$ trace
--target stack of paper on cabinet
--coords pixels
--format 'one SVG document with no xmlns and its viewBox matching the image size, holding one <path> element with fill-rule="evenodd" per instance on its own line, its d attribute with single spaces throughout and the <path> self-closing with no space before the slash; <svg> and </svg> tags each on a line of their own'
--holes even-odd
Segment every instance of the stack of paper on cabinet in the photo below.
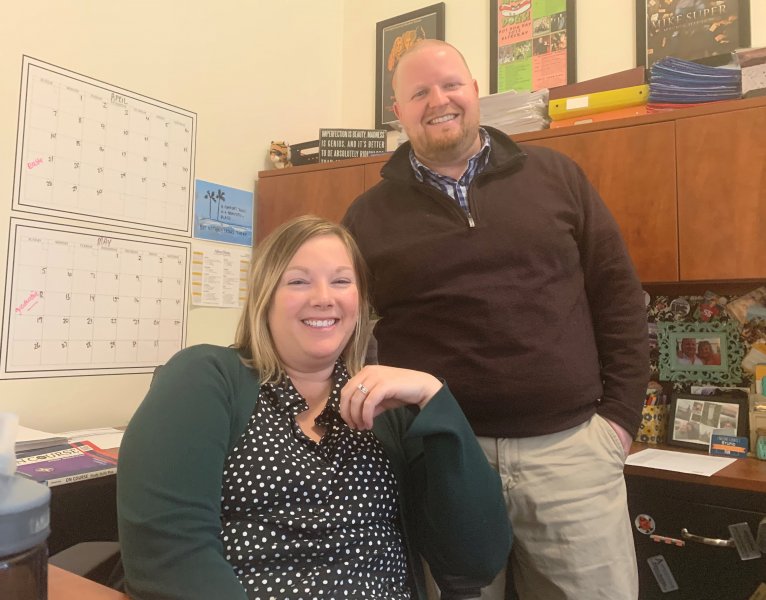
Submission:
<svg viewBox="0 0 766 600">
<path fill-rule="evenodd" d="M 66 435 L 62 434 L 51 433 L 30 428 L 19 425 L 15 445 L 15 452 L 19 452 L 41 448 L 58 444 L 66 443 L 67 439 Z"/>
<path fill-rule="evenodd" d="M 480 98 L 481 123 L 497 128 L 507 134 L 513 134 L 544 129 L 548 123 L 546 112 L 548 101 L 548 89 L 544 88 L 533 92 L 521 92 L 511 91 L 487 96 Z"/>
<path fill-rule="evenodd" d="M 736 51 L 736 58 L 741 70 L 742 84 L 742 93 L 744 97 L 766 94 L 766 47 L 754 49 L 744 49 Z"/>
</svg>

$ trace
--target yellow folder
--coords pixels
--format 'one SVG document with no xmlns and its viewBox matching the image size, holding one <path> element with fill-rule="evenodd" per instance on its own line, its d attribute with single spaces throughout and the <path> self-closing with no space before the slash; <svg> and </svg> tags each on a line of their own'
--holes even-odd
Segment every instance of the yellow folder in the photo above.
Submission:
<svg viewBox="0 0 766 600">
<path fill-rule="evenodd" d="M 554 121 L 571 118 L 645 104 L 649 101 L 649 88 L 648 84 L 610 90 L 584 95 L 550 100 L 548 110 L 550 118 Z"/>
</svg>

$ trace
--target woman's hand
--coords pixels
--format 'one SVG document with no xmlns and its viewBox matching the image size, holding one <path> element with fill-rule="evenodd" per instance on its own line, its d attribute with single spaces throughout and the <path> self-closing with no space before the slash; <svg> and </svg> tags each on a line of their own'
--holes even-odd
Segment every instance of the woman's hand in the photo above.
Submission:
<svg viewBox="0 0 766 600">
<path fill-rule="evenodd" d="M 442 387 L 442 383 L 430 374 L 418 371 L 378 365 L 367 365 L 348 381 L 341 391 L 340 402 L 340 414 L 344 421 L 353 429 L 367 430 L 372 428 L 374 418 L 386 410 L 406 405 L 416 405 L 422 409 L 438 391 Z"/>
</svg>

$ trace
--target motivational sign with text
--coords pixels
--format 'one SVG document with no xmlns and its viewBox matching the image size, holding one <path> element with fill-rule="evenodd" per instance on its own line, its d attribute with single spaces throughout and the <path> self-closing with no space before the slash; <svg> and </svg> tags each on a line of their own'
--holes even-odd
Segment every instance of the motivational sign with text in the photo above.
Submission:
<svg viewBox="0 0 766 600">
<path fill-rule="evenodd" d="M 352 158 L 366 157 L 386 152 L 386 130 L 378 129 L 320 129 L 319 160 L 323 163 Z"/>
</svg>

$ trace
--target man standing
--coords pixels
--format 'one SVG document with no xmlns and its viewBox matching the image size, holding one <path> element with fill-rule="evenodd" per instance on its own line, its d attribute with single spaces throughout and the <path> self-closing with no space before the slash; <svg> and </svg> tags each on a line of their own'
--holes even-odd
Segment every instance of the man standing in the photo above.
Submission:
<svg viewBox="0 0 766 600">
<path fill-rule="evenodd" d="M 381 172 L 383 181 L 357 198 L 343 220 L 355 237 L 373 273 L 374 306 L 382 318 L 376 329 L 380 362 L 424 370 L 447 378 L 491 461 L 501 474 L 515 536 L 511 565 L 520 600 L 636 600 L 638 592 L 635 555 L 622 470 L 634 432 L 638 427 L 648 376 L 647 328 L 642 290 L 614 219 L 576 164 L 554 151 L 531 146 L 522 149 L 501 132 L 479 125 L 478 87 L 460 53 L 445 41 L 421 41 L 402 56 L 394 74 L 395 111 L 410 140 L 394 153 Z M 499 578 L 482 598 L 503 598 L 503 579 Z"/>
</svg>

